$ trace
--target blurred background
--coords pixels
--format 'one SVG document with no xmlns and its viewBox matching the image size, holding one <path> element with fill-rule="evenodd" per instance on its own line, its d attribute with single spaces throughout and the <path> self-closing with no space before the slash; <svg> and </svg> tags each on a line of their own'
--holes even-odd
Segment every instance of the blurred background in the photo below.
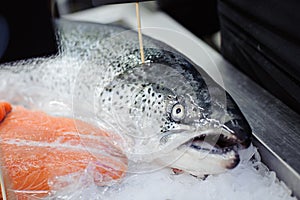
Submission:
<svg viewBox="0 0 300 200">
<path fill-rule="evenodd" d="M 187 29 L 197 36 L 202 39 L 215 49 L 218 50 L 220 49 L 220 37 L 219 33 L 220 27 L 217 9 L 217 0 L 203 0 L 197 3 L 196 1 L 192 0 L 160 0 L 156 1 L 146 1 L 141 4 L 154 12 L 157 11 L 162 11 L 168 14 Z M 72 13 L 86 9 L 94 8 L 94 7 L 107 5 L 112 3 L 112 1 L 106 0 L 57 0 L 57 5 L 59 9 L 59 13 L 63 15 Z M 118 0 L 121 2 L 123 0 Z"/>
</svg>

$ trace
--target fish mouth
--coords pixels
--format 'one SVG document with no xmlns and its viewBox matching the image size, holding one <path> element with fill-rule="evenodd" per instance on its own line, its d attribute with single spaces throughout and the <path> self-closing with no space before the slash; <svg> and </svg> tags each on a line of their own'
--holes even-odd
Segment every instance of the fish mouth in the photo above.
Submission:
<svg viewBox="0 0 300 200">
<path fill-rule="evenodd" d="M 228 169 L 233 169 L 239 164 L 240 160 L 239 156 L 238 151 L 245 148 L 236 137 L 218 133 L 211 133 L 209 134 L 201 134 L 192 138 L 185 142 L 181 144 L 178 148 L 188 148 L 189 150 L 196 151 L 202 154 L 206 154 L 206 156 L 221 157 L 225 160 L 231 160 L 230 164 L 226 165 L 227 170 Z"/>
<path fill-rule="evenodd" d="M 212 154 L 222 154 L 227 152 L 231 150 L 237 150 L 239 145 L 236 140 L 228 138 L 227 137 L 223 135 L 219 135 L 219 137 L 217 141 L 216 142 L 214 138 L 217 136 L 206 136 L 204 133 L 203 135 L 197 136 L 191 139 L 187 142 L 184 144 L 190 144 L 190 147 L 195 149 L 198 150 L 211 151 Z"/>
</svg>

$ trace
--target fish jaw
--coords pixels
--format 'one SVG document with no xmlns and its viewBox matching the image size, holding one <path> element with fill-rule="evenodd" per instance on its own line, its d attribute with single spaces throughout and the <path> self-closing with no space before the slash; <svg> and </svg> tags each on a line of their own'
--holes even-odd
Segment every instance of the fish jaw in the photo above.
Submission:
<svg viewBox="0 0 300 200">
<path fill-rule="evenodd" d="M 229 170 L 235 168 L 239 164 L 240 160 L 239 155 L 236 151 L 232 150 L 222 153 L 224 154 L 211 153 L 207 151 L 198 150 L 193 148 L 177 148 L 172 151 L 158 158 L 156 162 L 169 167 L 179 169 L 194 176 L 198 177 L 202 177 L 206 175 L 223 173 Z"/>
<path fill-rule="evenodd" d="M 184 131 L 169 132 L 162 137 L 161 142 L 162 149 L 160 156 L 155 159 L 159 164 L 173 168 L 179 169 L 198 177 L 203 177 L 204 175 L 224 173 L 225 172 L 236 167 L 240 161 L 239 151 L 248 147 L 248 137 L 247 142 L 238 138 L 236 135 L 242 134 L 235 134 L 221 126 L 218 129 L 214 128 L 198 131 L 195 128 L 193 132 L 191 127 L 189 130 L 186 126 Z M 248 134 L 244 132 L 243 136 Z"/>
<path fill-rule="evenodd" d="M 249 124 L 242 120 L 236 119 L 234 119 L 227 122 L 223 125 L 223 128 L 227 130 L 232 134 L 235 139 L 236 137 L 237 142 L 240 146 L 240 148 L 247 148 L 250 146 L 252 139 L 252 132 L 250 127 Z"/>
</svg>

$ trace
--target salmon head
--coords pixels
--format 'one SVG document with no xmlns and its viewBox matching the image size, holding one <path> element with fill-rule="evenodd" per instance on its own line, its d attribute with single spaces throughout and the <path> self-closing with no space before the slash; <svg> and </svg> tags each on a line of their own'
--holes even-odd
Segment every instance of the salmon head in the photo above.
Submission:
<svg viewBox="0 0 300 200">
<path fill-rule="evenodd" d="M 151 49 L 146 49 L 146 55 L 147 63 L 136 66 L 115 77 L 99 94 L 97 98 L 99 113 L 109 113 L 117 124 L 118 127 L 123 127 L 125 133 L 133 139 L 135 143 L 132 154 L 153 158 L 160 163 L 175 168 L 183 170 L 197 176 L 220 173 L 233 168 L 239 163 L 239 150 L 249 147 L 251 140 L 251 129 L 237 105 L 228 93 L 197 66 L 190 61 L 181 54 L 163 50 Z"/>
</svg>

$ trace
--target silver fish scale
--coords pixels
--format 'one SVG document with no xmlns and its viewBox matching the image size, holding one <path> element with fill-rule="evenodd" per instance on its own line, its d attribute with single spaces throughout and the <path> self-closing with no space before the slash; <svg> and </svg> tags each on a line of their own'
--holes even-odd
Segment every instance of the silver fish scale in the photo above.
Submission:
<svg viewBox="0 0 300 200">
<path fill-rule="evenodd" d="M 200 116 L 191 114 L 200 110 L 198 109 L 195 110 L 196 106 L 195 102 L 191 101 L 188 103 L 183 100 L 193 99 L 197 96 L 194 90 L 185 82 L 186 80 L 181 73 L 174 69 L 164 65 L 157 64 L 153 66 L 150 64 L 146 64 L 126 71 L 113 79 L 113 81 L 100 93 L 99 100 L 95 100 L 100 103 L 96 113 L 99 113 L 101 119 L 103 117 L 103 111 L 107 112 L 104 116 L 111 115 L 123 118 L 116 121 L 124 124 L 136 122 L 136 127 L 144 127 L 151 126 L 152 128 L 150 131 L 157 132 L 163 132 L 176 127 L 176 123 L 171 121 L 169 113 L 170 113 L 173 105 L 180 102 L 181 104 L 194 105 L 191 109 L 189 117 L 195 119 L 199 120 Z M 145 134 L 145 129 L 136 131 L 136 136 L 141 133 Z M 153 127 L 157 127 L 157 131 L 152 129 Z M 189 94 L 189 96 L 185 96 L 185 92 Z M 127 120 L 129 116 L 132 120 Z M 120 124 L 115 124 L 115 126 L 120 126 Z M 156 126 L 152 126 L 154 122 Z"/>
</svg>

